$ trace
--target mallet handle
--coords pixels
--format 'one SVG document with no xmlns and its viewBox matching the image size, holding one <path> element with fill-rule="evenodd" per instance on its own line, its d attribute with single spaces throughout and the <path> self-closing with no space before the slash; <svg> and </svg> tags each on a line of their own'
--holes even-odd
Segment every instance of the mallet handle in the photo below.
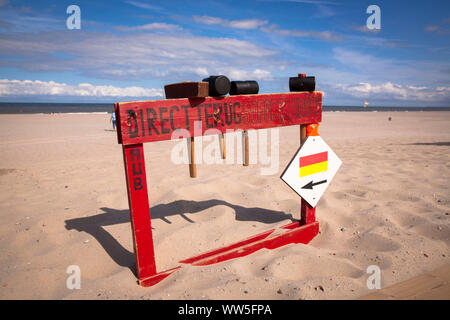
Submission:
<svg viewBox="0 0 450 320">
<path fill-rule="evenodd" d="M 226 159 L 226 146 L 224 138 L 224 134 L 222 132 L 220 135 L 219 133 L 219 137 L 221 146 L 222 155 L 222 159 Z"/>
<path fill-rule="evenodd" d="M 245 166 L 249 166 L 249 142 L 248 131 L 243 131 L 244 143 L 244 161 L 243 165 Z"/>
<path fill-rule="evenodd" d="M 195 144 L 194 137 L 190 137 L 190 142 L 189 146 L 190 150 L 189 156 L 190 154 L 190 160 L 189 167 L 190 177 L 193 178 L 197 177 L 197 170 L 195 162 Z"/>
</svg>

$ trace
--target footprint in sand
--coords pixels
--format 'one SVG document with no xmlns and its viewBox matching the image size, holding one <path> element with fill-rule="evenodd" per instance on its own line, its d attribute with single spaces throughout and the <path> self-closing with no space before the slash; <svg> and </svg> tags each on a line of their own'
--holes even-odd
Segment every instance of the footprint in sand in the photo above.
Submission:
<svg viewBox="0 0 450 320">
<path fill-rule="evenodd" d="M 315 277 L 327 277 L 331 274 L 353 278 L 358 278 L 365 274 L 364 270 L 357 267 L 344 259 L 332 258 L 320 255 L 319 255 L 312 252 L 300 255 L 291 255 L 284 257 L 279 257 L 270 262 L 265 269 L 261 271 L 266 276 L 269 274 L 277 278 L 288 280 L 307 280 L 312 274 Z"/>
<path fill-rule="evenodd" d="M 350 239 L 349 243 L 352 247 L 357 246 L 359 250 L 373 251 L 378 252 L 383 252 L 394 251 L 400 248 L 401 246 L 397 241 L 390 239 L 376 233 L 362 233 L 359 237 Z"/>
</svg>

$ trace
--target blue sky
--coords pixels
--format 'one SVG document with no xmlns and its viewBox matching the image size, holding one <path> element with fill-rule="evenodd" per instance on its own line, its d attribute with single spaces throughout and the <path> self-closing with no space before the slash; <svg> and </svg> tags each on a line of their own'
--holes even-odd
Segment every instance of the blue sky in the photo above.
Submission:
<svg viewBox="0 0 450 320">
<path fill-rule="evenodd" d="M 232 80 L 258 80 L 261 93 L 288 92 L 288 78 L 302 72 L 316 77 L 317 89 L 324 92 L 324 105 L 361 105 L 368 99 L 371 105 L 402 106 L 450 106 L 450 2 L 444 1 L 274 0 L 224 1 L 183 0 L 149 1 L 138 0 L 78 1 L 38 1 L 0 0 L 0 101 L 110 102 L 164 98 L 163 85 L 183 81 L 199 81 L 211 74 L 225 74 Z M 381 29 L 374 31 L 366 28 L 367 6 L 377 4 L 381 10 Z M 67 7 L 74 4 L 81 8 L 81 30 L 70 30 L 66 27 Z"/>
</svg>

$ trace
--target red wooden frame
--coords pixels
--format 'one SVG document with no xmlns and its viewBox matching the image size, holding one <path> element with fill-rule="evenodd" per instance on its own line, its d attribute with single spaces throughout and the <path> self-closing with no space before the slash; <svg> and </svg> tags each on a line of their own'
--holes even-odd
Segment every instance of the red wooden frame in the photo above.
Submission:
<svg viewBox="0 0 450 320">
<path fill-rule="evenodd" d="M 178 129 L 187 130 L 192 136 L 210 134 L 205 130 L 215 128 L 224 133 L 227 129 L 244 130 L 268 128 L 284 126 L 313 124 L 321 121 L 322 111 L 322 92 L 315 91 L 272 94 L 249 95 L 187 99 L 176 99 L 115 103 L 118 142 L 123 145 L 123 155 L 127 186 L 137 276 L 142 286 L 152 286 L 171 274 L 182 266 L 161 272 L 156 270 L 146 176 L 143 143 L 171 139 L 172 133 Z M 308 243 L 319 233 L 319 224 L 315 219 L 315 208 L 310 207 L 302 198 L 301 207 L 301 220 L 276 229 L 272 229 L 231 245 L 180 261 L 180 263 L 199 266 L 212 264 L 247 255 L 263 248 L 272 249 L 292 243 Z M 201 121 L 201 130 L 194 129 L 194 121 Z"/>
</svg>

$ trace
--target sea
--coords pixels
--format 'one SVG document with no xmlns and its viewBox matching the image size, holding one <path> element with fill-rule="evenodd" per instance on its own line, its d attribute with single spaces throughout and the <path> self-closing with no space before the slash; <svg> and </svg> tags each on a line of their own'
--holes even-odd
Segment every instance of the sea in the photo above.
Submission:
<svg viewBox="0 0 450 320">
<path fill-rule="evenodd" d="M 111 113 L 114 109 L 114 103 L 32 103 L 28 102 L 24 103 L 16 102 L 0 102 L 0 114 L 43 114 L 66 113 L 76 113 L 80 114 L 89 113 Z M 361 106 L 323 106 L 323 111 L 340 112 L 369 112 L 388 111 L 392 112 L 419 111 L 450 111 L 450 107 L 414 107 L 392 106 L 369 106 L 365 107 Z"/>
</svg>

